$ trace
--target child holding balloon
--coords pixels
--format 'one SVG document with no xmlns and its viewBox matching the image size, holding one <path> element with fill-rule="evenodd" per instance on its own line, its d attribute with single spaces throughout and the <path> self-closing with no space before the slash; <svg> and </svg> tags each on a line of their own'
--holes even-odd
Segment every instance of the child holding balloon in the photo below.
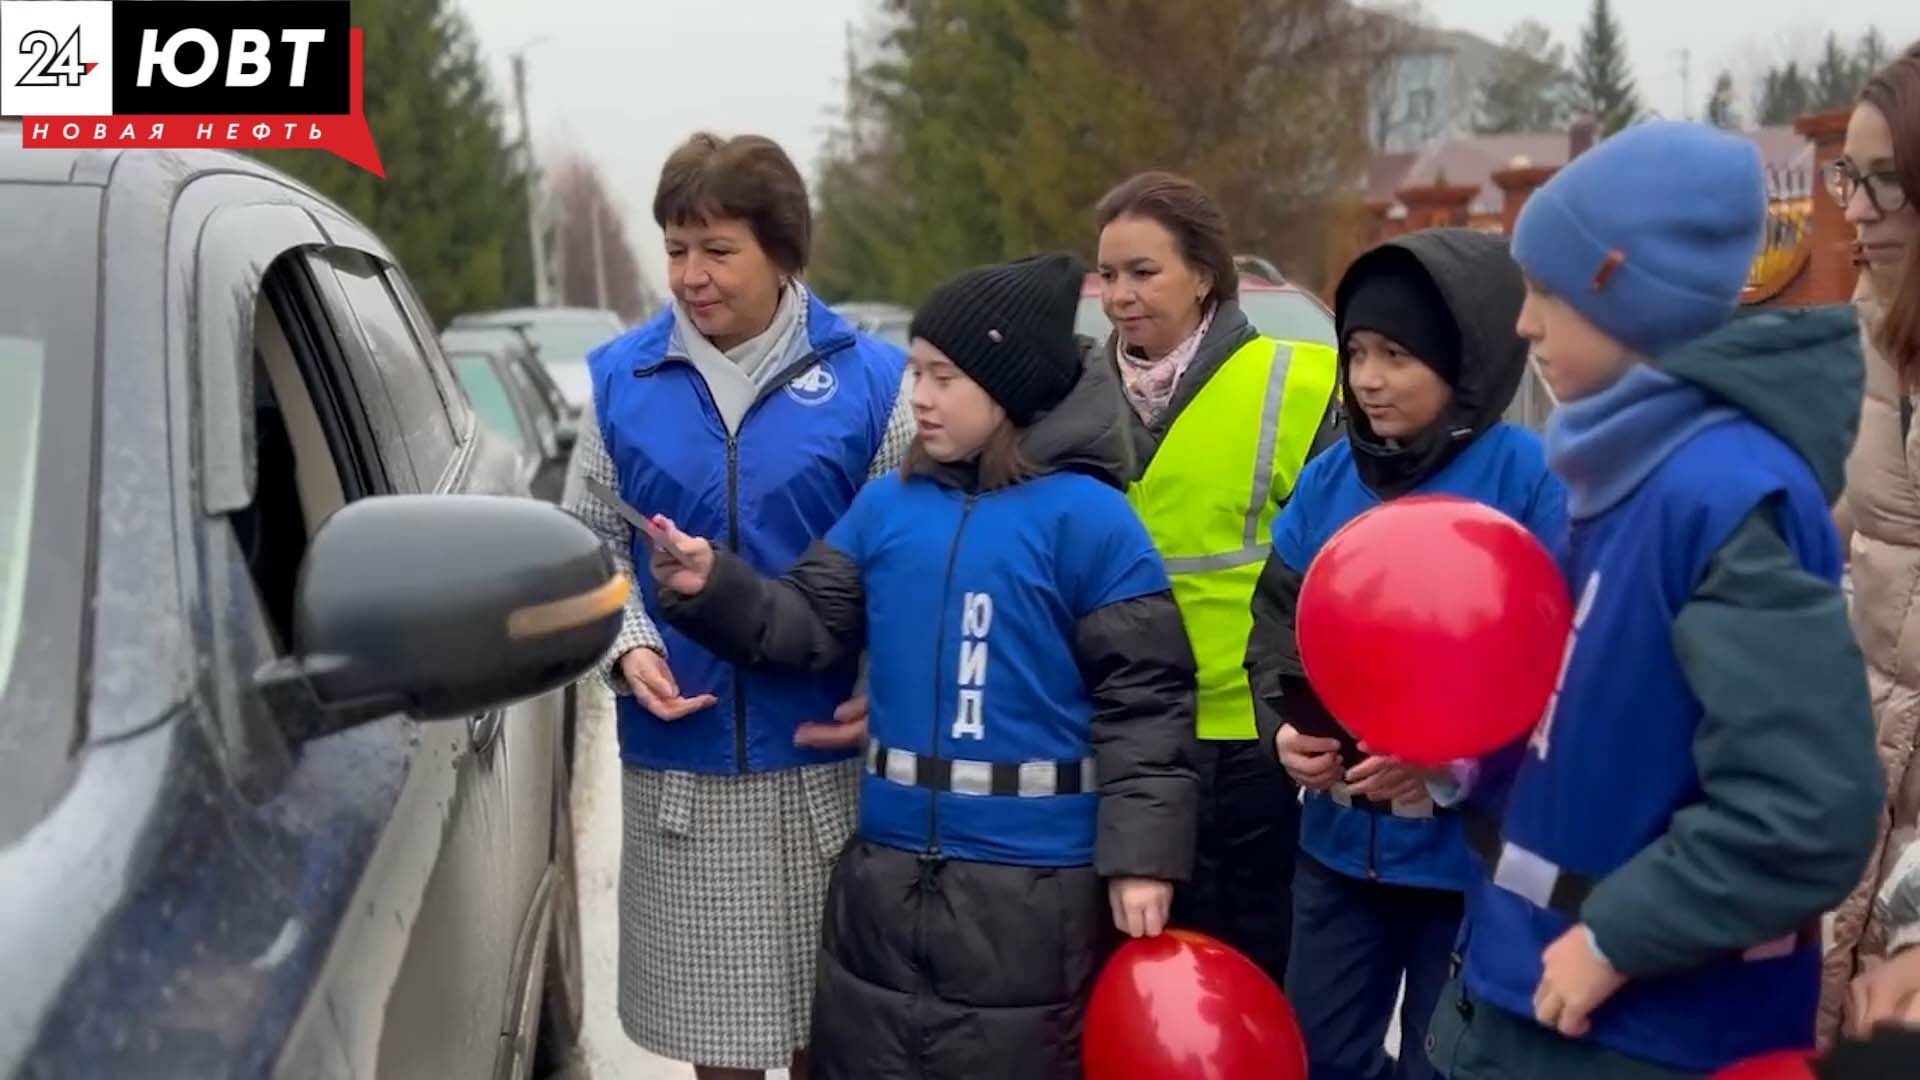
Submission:
<svg viewBox="0 0 1920 1080">
<path fill-rule="evenodd" d="M 1762 164 L 1751 141 L 1700 125 L 1662 122 L 1631 127 L 1569 164 L 1528 200 L 1512 246 L 1529 286 L 1518 327 L 1561 406 L 1546 430 L 1549 463 L 1568 485 L 1571 537 L 1562 561 L 1576 611 L 1556 695 L 1526 744 L 1487 764 L 1470 797 L 1494 816 L 1473 837 L 1485 870 L 1469 893 L 1463 971 L 1432 1020 L 1432 1060 L 1452 1080 L 1519 1076 L 1653 1078 L 1697 1077 L 1754 1055 L 1812 1045 L 1819 974 L 1818 918 L 1856 882 L 1873 842 L 1882 793 L 1865 678 L 1838 584 L 1842 560 L 1828 510 L 1839 489 L 1860 401 L 1860 361 L 1854 317 L 1842 309 L 1733 316 L 1766 219 Z"/>
<path fill-rule="evenodd" d="M 908 1075 L 1079 1079 L 1081 1025 L 1093 979 L 1117 930 L 1136 937 L 1158 936 L 1193 858 L 1199 792 L 1194 770 L 1195 664 L 1160 556 L 1122 492 L 1130 469 L 1111 365 L 1084 362 L 1071 328 L 1085 271 L 1072 256 L 1047 256 L 968 271 L 936 290 L 913 318 L 909 358 L 918 433 L 901 476 L 868 483 L 840 522 L 777 582 L 758 577 L 742 558 L 666 524 L 665 549 L 652 563 L 667 620 L 734 663 L 829 670 L 869 653 L 870 734 L 856 832 L 835 863 L 824 916 L 810 1050 L 812 1076 L 850 1080 Z"/>
<path fill-rule="evenodd" d="M 1254 626 L 1246 658 L 1263 741 L 1306 793 L 1294 893 L 1294 937 L 1285 987 L 1300 1019 L 1314 1075 L 1352 1080 L 1416 1079 L 1433 1075 L 1420 1046 L 1447 973 L 1462 907 L 1462 894 L 1476 874 L 1456 813 L 1433 807 L 1420 772 L 1388 756 L 1366 753 L 1328 712 L 1302 674 L 1294 623 L 1303 575 L 1319 549 L 1347 522 L 1380 503 L 1413 494 L 1449 494 L 1485 502 L 1523 523 L 1550 547 L 1558 544 L 1565 525 L 1562 489 L 1548 471 L 1538 437 L 1501 420 L 1526 371 L 1526 346 L 1512 331 L 1524 287 L 1501 239 L 1472 230 L 1442 229 L 1414 233 L 1362 255 L 1345 274 L 1335 293 L 1341 376 L 1350 417 L 1347 439 L 1309 462 L 1272 529 L 1273 548 L 1253 602 Z M 1397 1066 L 1381 1048 L 1403 978 L 1402 1047 Z"/>
</svg>

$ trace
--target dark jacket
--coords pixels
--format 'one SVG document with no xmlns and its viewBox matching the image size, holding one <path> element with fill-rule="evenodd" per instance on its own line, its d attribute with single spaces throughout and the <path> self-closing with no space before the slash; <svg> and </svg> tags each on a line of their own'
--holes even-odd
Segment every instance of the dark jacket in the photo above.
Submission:
<svg viewBox="0 0 1920 1080">
<path fill-rule="evenodd" d="M 1864 670 L 1838 586 L 1842 558 L 1829 515 L 1858 411 L 1860 359 L 1850 315 L 1832 311 L 1758 313 L 1630 371 L 1608 389 L 1561 408 L 1548 434 L 1550 461 L 1568 481 L 1573 531 L 1563 564 L 1580 602 L 1558 694 L 1507 781 L 1496 775 L 1475 796 L 1503 806 L 1501 839 L 1578 875 L 1544 902 L 1516 882 L 1478 885 L 1470 897 L 1464 980 L 1477 998 L 1529 1016 L 1541 949 L 1574 922 L 1586 924 L 1605 958 L 1632 980 L 1595 1013 L 1590 1040 L 1627 1056 L 1706 1072 L 1750 1055 L 1811 1043 L 1820 948 L 1817 919 L 1852 887 L 1874 842 L 1881 791 Z"/>
<path fill-rule="evenodd" d="M 1346 444 L 1309 467 L 1327 474 L 1320 486 L 1338 476 L 1353 477 L 1377 499 L 1393 498 L 1427 482 L 1482 436 L 1498 426 L 1525 373 L 1527 346 L 1513 331 L 1522 285 L 1502 240 L 1467 230 L 1433 230 L 1412 234 L 1369 252 L 1349 270 L 1343 285 L 1365 271 L 1371 259 L 1416 259 L 1434 280 L 1461 327 L 1462 375 L 1448 412 L 1425 435 L 1401 448 L 1388 447 L 1373 435 L 1363 412 L 1347 418 Z M 1291 565 L 1277 549 L 1267 562 L 1252 602 L 1255 620 L 1246 658 L 1261 741 L 1270 754 L 1280 725 L 1287 722 L 1305 733 L 1343 739 L 1349 765 L 1363 757 L 1305 679 L 1294 632 L 1295 613 L 1306 565 Z M 1561 526 L 1557 485 L 1546 474 L 1537 441 L 1514 428 L 1508 456 L 1531 457 L 1532 493 L 1515 492 L 1542 509 L 1535 515 L 1524 505 L 1500 507 L 1514 517 L 1549 530 Z M 1341 523 L 1321 521 L 1313 531 L 1323 538 Z M 1560 537 L 1542 536 L 1551 550 Z M 1348 380 L 1343 347 L 1342 385 Z M 1483 492 L 1482 501 L 1498 502 Z"/>
<path fill-rule="evenodd" d="M 1078 1076 L 1078 1018 L 1112 932 L 1100 878 L 1125 875 L 1184 880 L 1191 865 L 1198 791 L 1192 767 L 1194 662 L 1157 557 L 1121 493 L 1127 462 L 1112 410 L 1112 376 L 1090 362 L 1069 399 L 1024 432 L 1021 449 L 1042 475 L 998 491 L 980 491 L 972 465 L 937 465 L 910 479 L 882 478 L 864 490 L 846 519 L 779 581 L 762 580 L 724 552 L 699 597 L 665 597 L 663 612 L 679 629 L 738 663 L 831 668 L 865 645 L 870 655 L 871 739 L 857 839 L 836 867 L 828 901 L 812 1043 L 816 1076 Z M 935 790 L 960 758 L 1001 763 L 1072 760 L 1090 754 L 1099 791 L 1032 798 Z M 876 753 L 911 752 L 917 764 L 895 777 Z M 977 643 L 977 664 L 960 659 Z"/>
</svg>

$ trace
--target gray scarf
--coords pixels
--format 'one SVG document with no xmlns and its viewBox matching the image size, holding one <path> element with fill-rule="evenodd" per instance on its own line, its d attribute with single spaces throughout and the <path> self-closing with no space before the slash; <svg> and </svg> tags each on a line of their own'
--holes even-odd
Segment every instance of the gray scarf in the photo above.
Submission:
<svg viewBox="0 0 1920 1080">
<path fill-rule="evenodd" d="M 793 280 L 784 289 L 772 320 L 761 333 L 722 352 L 696 328 L 682 304 L 674 304 L 675 322 L 673 346 L 688 359 L 701 374 L 729 432 L 735 432 L 757 396 L 798 358 L 794 353 L 795 345 L 805 345 L 807 296 L 804 286 Z"/>
</svg>

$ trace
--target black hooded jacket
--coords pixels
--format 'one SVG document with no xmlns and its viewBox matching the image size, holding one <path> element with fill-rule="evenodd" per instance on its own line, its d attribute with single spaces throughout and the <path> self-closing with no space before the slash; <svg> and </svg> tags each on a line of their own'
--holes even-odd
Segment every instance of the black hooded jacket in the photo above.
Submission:
<svg viewBox="0 0 1920 1080">
<path fill-rule="evenodd" d="M 1451 401 L 1437 422 L 1415 438 L 1393 445 L 1375 435 L 1363 411 L 1352 410 L 1345 428 L 1355 468 L 1362 482 L 1384 500 L 1403 495 L 1446 466 L 1480 435 L 1501 421 L 1526 372 L 1528 346 L 1515 330 L 1525 284 L 1502 238 L 1468 229 L 1438 229 L 1413 233 L 1366 252 L 1346 272 L 1335 294 L 1338 324 L 1358 282 L 1390 260 L 1413 264 L 1432 279 L 1455 318 L 1461 341 L 1461 373 Z M 1254 698 L 1256 723 L 1262 742 L 1271 754 L 1278 727 L 1287 722 L 1306 734 L 1340 739 L 1349 765 L 1362 759 L 1354 741 L 1326 710 L 1305 678 L 1293 629 L 1304 569 L 1297 572 L 1275 554 L 1269 556 L 1252 601 L 1254 620 L 1245 662 Z M 1352 400 L 1345 341 L 1340 342 L 1342 392 Z"/>
</svg>

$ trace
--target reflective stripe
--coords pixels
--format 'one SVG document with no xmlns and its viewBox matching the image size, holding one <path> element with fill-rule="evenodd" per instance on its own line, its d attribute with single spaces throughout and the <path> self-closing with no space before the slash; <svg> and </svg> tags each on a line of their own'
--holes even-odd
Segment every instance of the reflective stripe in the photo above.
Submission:
<svg viewBox="0 0 1920 1080">
<path fill-rule="evenodd" d="M 1492 876 L 1493 884 L 1522 897 L 1537 907 L 1545 909 L 1550 908 L 1554 891 L 1561 873 L 1560 868 L 1549 860 L 1508 840 L 1502 844 L 1499 857 Z"/>
<path fill-rule="evenodd" d="M 969 759 L 927 759 L 911 751 L 887 747 L 870 740 L 864 753 L 866 772 L 889 782 L 908 787 L 932 786 L 955 794 L 973 796 L 1012 795 L 1025 798 L 1057 795 L 1065 788 L 1068 793 L 1092 793 L 1098 791 L 1095 761 L 1092 757 L 1071 761 L 1036 760 L 1013 763 L 998 763 Z M 927 771 L 936 779 L 929 784 L 922 775 L 922 764 L 929 762 L 935 767 Z M 1000 791 L 996 791 L 996 772 L 1000 774 Z"/>
<path fill-rule="evenodd" d="M 1252 544 L 1240 550 L 1213 555 L 1179 558 L 1168 558 L 1163 561 L 1169 574 L 1190 574 L 1235 568 L 1265 561 L 1270 549 L 1266 544 Z"/>
<path fill-rule="evenodd" d="M 1272 476 L 1281 420 L 1281 406 L 1292 355 L 1291 346 L 1275 341 L 1272 345 L 1266 388 L 1261 409 L 1261 423 L 1253 466 L 1251 488 L 1245 516 L 1242 538 L 1243 547 L 1255 547 L 1260 539 L 1260 517 L 1271 497 Z"/>
</svg>

